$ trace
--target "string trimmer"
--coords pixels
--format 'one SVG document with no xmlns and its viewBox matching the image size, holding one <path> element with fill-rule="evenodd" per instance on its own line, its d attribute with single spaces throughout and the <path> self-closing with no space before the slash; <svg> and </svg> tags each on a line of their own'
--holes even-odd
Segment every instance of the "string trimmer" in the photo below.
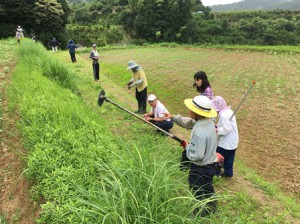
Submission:
<svg viewBox="0 0 300 224">
<path fill-rule="evenodd" d="M 98 100 L 98 105 L 101 107 L 104 101 L 108 102 L 121 109 L 137 118 L 150 125 L 156 129 L 162 132 L 173 139 L 179 142 L 179 143 L 183 143 L 185 141 L 172 134 L 168 132 L 158 127 L 152 123 L 146 120 L 142 117 L 139 116 L 125 108 L 115 103 L 105 96 L 105 94 L 104 90 L 102 90 L 99 95 Z"/>
</svg>

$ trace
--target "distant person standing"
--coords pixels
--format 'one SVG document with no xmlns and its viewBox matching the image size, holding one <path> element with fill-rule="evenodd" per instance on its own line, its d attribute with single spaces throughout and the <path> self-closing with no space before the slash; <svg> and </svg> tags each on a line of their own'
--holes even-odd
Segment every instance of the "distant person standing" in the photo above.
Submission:
<svg viewBox="0 0 300 224">
<path fill-rule="evenodd" d="M 58 45 L 60 45 L 60 43 L 56 40 L 55 36 L 49 43 L 49 45 L 51 45 L 53 53 L 54 52 L 58 52 Z"/>
<path fill-rule="evenodd" d="M 96 49 L 96 44 L 92 44 L 92 49 L 90 53 L 90 58 L 93 60 L 92 65 L 93 70 L 94 80 L 100 82 L 100 69 L 99 58 L 99 54 L 97 50 Z"/>
<path fill-rule="evenodd" d="M 34 34 L 33 34 L 31 39 L 32 39 L 33 42 L 37 42 L 37 36 Z"/>
<path fill-rule="evenodd" d="M 131 79 L 127 84 L 128 88 L 136 87 L 135 90 L 136 88 L 135 96 L 138 102 L 138 110 L 134 112 L 136 113 L 142 114 L 146 113 L 147 99 L 147 86 L 148 86 L 146 77 L 145 73 L 141 67 L 141 66 L 137 64 L 133 61 L 130 61 L 129 60 L 127 69 L 131 69 L 133 74 L 132 78 Z"/>
<path fill-rule="evenodd" d="M 69 49 L 69 53 L 71 58 L 71 60 L 73 63 L 77 62 L 75 54 L 75 50 L 77 47 L 77 46 L 72 39 L 70 39 L 68 44 L 67 47 Z"/>
<path fill-rule="evenodd" d="M 19 30 L 21 37 L 22 39 L 24 37 L 23 30 L 20 25 L 19 27 L 18 25 L 17 30 L 18 32 Z"/>
<path fill-rule="evenodd" d="M 18 43 L 20 44 L 21 37 L 21 33 L 17 30 L 16 31 L 16 35 L 15 35 Z"/>
<path fill-rule="evenodd" d="M 210 99 L 214 98 L 213 97 L 213 92 L 207 77 L 206 73 L 203 71 L 199 71 L 195 73 L 194 78 L 195 84 L 194 82 L 193 87 L 197 89 L 197 90 L 200 94 L 201 95 L 207 96 Z"/>
</svg>

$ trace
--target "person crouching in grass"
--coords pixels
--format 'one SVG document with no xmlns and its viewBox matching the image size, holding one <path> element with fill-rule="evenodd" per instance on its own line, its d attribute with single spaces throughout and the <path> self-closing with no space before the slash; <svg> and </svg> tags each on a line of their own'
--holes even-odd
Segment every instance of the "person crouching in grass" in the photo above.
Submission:
<svg viewBox="0 0 300 224">
<path fill-rule="evenodd" d="M 187 99 L 183 102 L 189 110 L 189 117 L 197 123 L 192 124 L 193 128 L 192 129 L 190 143 L 184 141 L 181 145 L 185 150 L 186 155 L 190 162 L 189 175 L 188 179 L 190 188 L 193 192 L 196 199 L 201 200 L 207 199 L 207 203 L 205 209 L 195 208 L 194 213 L 199 214 L 203 217 L 215 212 L 217 208 L 217 200 L 212 198 L 214 194 L 213 179 L 216 167 L 215 164 L 218 161 L 216 153 L 217 143 L 217 139 L 214 122 L 211 118 L 217 116 L 217 112 L 212 107 L 211 101 L 208 97 L 200 95 L 195 97 L 192 99 Z M 174 116 L 168 113 L 165 113 L 165 118 L 170 118 L 177 124 L 184 127 L 185 121 L 184 117 L 178 115 Z M 186 124 L 191 126 L 191 121 Z"/>
<path fill-rule="evenodd" d="M 143 114 L 143 117 L 148 121 L 149 121 L 158 127 L 162 129 L 167 132 L 173 127 L 173 121 L 170 119 L 165 119 L 164 117 L 164 113 L 169 113 L 165 106 L 160 102 L 154 94 L 150 94 L 148 97 L 148 101 L 151 107 L 151 111 L 148 113 Z"/>
</svg>

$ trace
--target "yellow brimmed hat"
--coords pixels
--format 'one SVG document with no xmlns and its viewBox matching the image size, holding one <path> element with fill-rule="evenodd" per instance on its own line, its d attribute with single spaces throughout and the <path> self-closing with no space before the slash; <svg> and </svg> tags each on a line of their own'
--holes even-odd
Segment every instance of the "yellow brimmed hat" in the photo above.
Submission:
<svg viewBox="0 0 300 224">
<path fill-rule="evenodd" d="M 212 108 L 212 104 L 210 99 L 208 97 L 200 95 L 201 96 L 197 96 L 193 98 L 195 99 L 186 99 L 184 100 L 184 104 L 192 111 L 197 114 L 204 117 L 208 117 L 210 118 L 215 117 L 217 116 L 217 112 Z"/>
</svg>

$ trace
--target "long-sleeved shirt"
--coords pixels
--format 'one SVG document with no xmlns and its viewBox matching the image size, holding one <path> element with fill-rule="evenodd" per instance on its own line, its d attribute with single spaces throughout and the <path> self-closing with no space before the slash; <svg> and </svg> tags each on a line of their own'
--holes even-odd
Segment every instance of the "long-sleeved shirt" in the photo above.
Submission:
<svg viewBox="0 0 300 224">
<path fill-rule="evenodd" d="M 228 150 L 232 150 L 237 149 L 239 140 L 239 138 L 237 124 L 235 115 L 230 121 L 230 117 L 232 116 L 233 112 L 230 108 L 220 114 L 219 119 L 219 121 L 217 125 L 218 131 L 218 146 Z"/>
<path fill-rule="evenodd" d="M 190 118 L 184 117 L 178 115 L 171 118 L 177 124 L 188 129 L 192 128 L 190 143 L 186 146 L 186 154 L 189 159 L 194 163 L 200 166 L 205 166 L 203 165 L 211 164 L 217 162 L 216 150 L 217 146 L 217 139 L 214 122 L 210 119 L 203 119 L 196 121 Z"/>
<path fill-rule="evenodd" d="M 207 87 L 204 91 L 204 92 L 199 95 L 207 96 L 210 100 L 214 97 L 213 92 L 211 88 L 212 87 Z"/>
<path fill-rule="evenodd" d="M 129 81 L 133 81 L 136 87 L 138 92 L 140 92 L 144 90 L 148 85 L 147 83 L 147 79 L 145 73 L 142 69 L 142 68 L 139 67 L 136 71 L 133 72 L 133 76 L 131 80 Z"/>
</svg>

